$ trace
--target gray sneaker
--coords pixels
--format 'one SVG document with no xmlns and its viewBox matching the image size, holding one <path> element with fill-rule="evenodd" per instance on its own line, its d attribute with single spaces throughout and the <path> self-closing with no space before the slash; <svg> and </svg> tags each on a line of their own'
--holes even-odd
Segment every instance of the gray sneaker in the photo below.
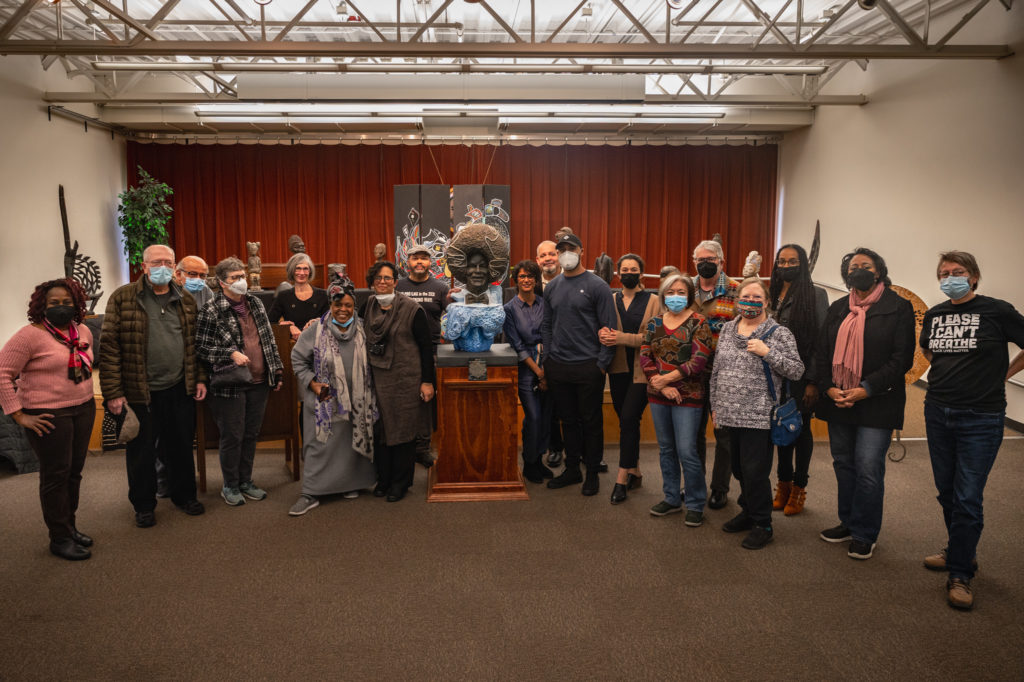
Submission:
<svg viewBox="0 0 1024 682">
<path fill-rule="evenodd" d="M 343 494 L 343 499 L 357 499 L 359 496 L 359 490 L 354 490 L 352 491 L 348 491 Z"/>
<path fill-rule="evenodd" d="M 687 510 L 685 517 L 685 525 L 691 527 L 698 527 L 702 525 L 704 516 L 703 512 L 694 510 Z"/>
<path fill-rule="evenodd" d="M 288 514 L 292 516 L 300 516 L 319 506 L 319 501 L 317 498 L 303 494 L 298 499 L 292 506 L 289 511 Z"/>
<path fill-rule="evenodd" d="M 650 508 L 650 514 L 654 516 L 664 516 L 673 513 L 677 513 L 682 511 L 682 506 L 673 506 L 665 501 L 662 501 Z"/>
<path fill-rule="evenodd" d="M 267 493 L 258 487 L 251 481 L 240 484 L 239 490 L 241 494 L 250 499 L 256 501 L 264 500 L 267 496 Z"/>
<path fill-rule="evenodd" d="M 238 488 L 228 488 L 226 487 L 221 490 L 221 495 L 225 502 L 230 506 L 239 506 L 245 504 L 245 500 Z"/>
</svg>

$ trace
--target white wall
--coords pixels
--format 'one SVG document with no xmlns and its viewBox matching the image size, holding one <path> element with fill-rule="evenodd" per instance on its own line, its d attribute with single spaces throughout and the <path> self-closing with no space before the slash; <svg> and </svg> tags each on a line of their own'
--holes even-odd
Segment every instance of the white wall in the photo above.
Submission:
<svg viewBox="0 0 1024 682">
<path fill-rule="evenodd" d="M 863 93 L 871 102 L 861 107 L 820 107 L 812 127 L 785 136 L 780 155 L 780 240 L 810 245 L 816 219 L 822 222 L 821 252 L 814 279 L 839 286 L 838 266 L 843 254 L 860 245 L 875 249 L 886 259 L 893 282 L 914 291 L 930 306 L 946 300 L 937 287 L 935 270 L 938 252 L 956 248 L 974 253 L 982 267 L 981 293 L 1007 300 L 1024 313 L 1024 289 L 1020 277 L 1024 264 L 1024 8 L 1016 7 L 1009 12 L 993 1 L 952 43 L 995 43 L 1012 45 L 1018 55 L 997 61 L 872 62 L 865 73 L 851 63 L 822 93 Z M 1024 423 L 1024 388 L 1008 384 L 1008 416 Z M 932 26 L 932 36 L 941 35 L 941 27 Z"/>
<path fill-rule="evenodd" d="M 119 138 L 113 141 L 109 132 L 91 126 L 86 133 L 83 124 L 55 116 L 49 122 L 40 95 L 47 90 L 74 91 L 91 89 L 91 84 L 82 78 L 68 79 L 59 62 L 44 73 L 38 57 L 0 57 L 0 219 L 0 344 L 26 323 L 27 302 L 36 283 L 63 276 L 64 243 L 58 200 L 58 184 L 64 186 L 72 242 L 79 241 L 79 252 L 94 258 L 102 271 L 103 289 L 107 295 L 127 279 L 116 220 L 117 194 L 125 188 L 125 143 Z M 102 312 L 106 297 L 98 303 L 97 312 Z"/>
</svg>

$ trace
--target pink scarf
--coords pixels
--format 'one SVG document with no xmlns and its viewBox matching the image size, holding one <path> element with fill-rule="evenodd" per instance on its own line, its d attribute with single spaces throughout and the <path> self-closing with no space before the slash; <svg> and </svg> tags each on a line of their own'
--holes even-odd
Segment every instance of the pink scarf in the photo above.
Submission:
<svg viewBox="0 0 1024 682">
<path fill-rule="evenodd" d="M 860 386 L 864 354 L 864 334 L 866 314 L 870 307 L 880 299 L 886 287 L 879 281 L 869 295 L 862 299 L 858 297 L 855 290 L 851 290 L 849 297 L 850 312 L 839 327 L 832 363 L 832 383 L 843 391 Z"/>
</svg>

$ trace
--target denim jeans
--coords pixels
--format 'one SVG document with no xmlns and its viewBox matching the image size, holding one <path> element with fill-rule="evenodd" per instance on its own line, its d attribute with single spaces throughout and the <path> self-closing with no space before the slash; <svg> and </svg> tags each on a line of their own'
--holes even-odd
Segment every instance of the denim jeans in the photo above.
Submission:
<svg viewBox="0 0 1024 682">
<path fill-rule="evenodd" d="M 537 375 L 524 363 L 520 363 L 518 367 L 518 393 L 524 416 L 522 424 L 522 457 L 524 463 L 533 463 L 538 462 L 542 454 L 547 448 L 547 444 L 542 439 L 543 434 L 544 402 L 547 397 L 546 393 L 535 389 L 538 384 Z"/>
<path fill-rule="evenodd" d="M 850 532 L 853 540 L 872 544 L 876 542 L 880 530 L 883 510 L 885 463 L 892 433 L 891 429 L 846 424 L 833 421 L 828 424 L 830 446 L 837 483 L 839 520 Z"/>
<path fill-rule="evenodd" d="M 948 534 L 947 564 L 951 578 L 971 579 L 974 574 L 972 565 L 983 528 L 983 491 L 1003 438 L 1004 414 L 1000 412 L 979 412 L 969 409 L 959 409 L 939 407 L 926 401 L 924 408 L 927 438 L 935 483 Z"/>
<path fill-rule="evenodd" d="M 660 462 L 663 480 L 664 499 L 669 505 L 678 506 L 682 505 L 681 492 L 680 469 L 682 473 L 686 507 L 690 510 L 703 511 L 707 497 L 707 489 L 702 465 L 696 449 L 697 430 L 701 421 L 701 407 L 671 406 L 651 402 L 650 407 L 660 452 Z"/>
</svg>

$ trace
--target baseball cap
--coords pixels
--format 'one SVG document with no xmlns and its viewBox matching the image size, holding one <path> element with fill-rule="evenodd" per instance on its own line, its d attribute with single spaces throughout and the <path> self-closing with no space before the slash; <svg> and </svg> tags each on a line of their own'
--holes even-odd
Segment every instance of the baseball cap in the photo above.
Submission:
<svg viewBox="0 0 1024 682">
<path fill-rule="evenodd" d="M 422 254 L 428 257 L 432 257 L 430 249 L 424 245 L 418 244 L 410 248 L 407 252 L 407 257 L 410 257 L 415 254 Z"/>
<path fill-rule="evenodd" d="M 556 250 L 560 250 L 565 246 L 570 244 L 582 249 L 583 247 L 581 240 L 574 234 L 568 233 L 570 234 L 562 234 L 559 238 L 556 244 Z"/>
</svg>

